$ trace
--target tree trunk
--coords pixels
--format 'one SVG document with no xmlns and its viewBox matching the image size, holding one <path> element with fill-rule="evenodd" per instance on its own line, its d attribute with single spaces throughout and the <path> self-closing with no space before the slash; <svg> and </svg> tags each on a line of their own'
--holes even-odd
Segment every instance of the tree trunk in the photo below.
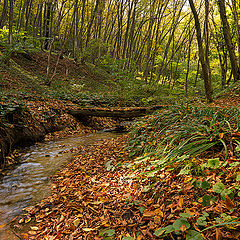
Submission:
<svg viewBox="0 0 240 240">
<path fill-rule="evenodd" d="M 8 0 L 4 0 L 3 6 L 2 13 L 0 20 L 0 28 L 2 28 L 6 25 L 7 21 L 8 4 Z"/>
<path fill-rule="evenodd" d="M 9 45 L 12 45 L 13 43 L 13 8 L 14 0 L 9 0 L 9 33 L 8 37 Z"/>
<path fill-rule="evenodd" d="M 87 46 L 89 41 L 90 41 L 91 32 L 92 26 L 94 22 L 94 20 L 97 14 L 98 9 L 100 2 L 100 0 L 96 0 L 96 2 L 93 12 L 91 16 L 91 19 L 88 25 L 87 34 L 86 42 L 86 46 Z"/>
<path fill-rule="evenodd" d="M 234 79 L 235 82 L 239 80 L 240 75 L 239 72 L 239 68 L 236 56 L 234 49 L 234 45 L 233 45 L 231 36 L 230 29 L 226 14 L 226 10 L 225 1 L 223 0 L 218 0 L 217 3 L 219 7 L 219 10 L 222 23 L 223 27 L 223 31 L 224 37 L 229 54 L 232 70 L 233 75 Z"/>
<path fill-rule="evenodd" d="M 77 61 L 78 57 L 79 46 L 78 37 L 78 31 L 79 17 L 78 4 L 78 0 L 75 0 L 74 13 L 74 18 L 75 22 L 74 23 L 74 42 L 73 47 L 74 45 L 73 53 L 75 61 Z"/>
<path fill-rule="evenodd" d="M 199 20 L 198 16 L 193 0 L 189 0 L 189 2 L 194 18 L 195 22 L 195 26 L 197 34 L 197 38 L 199 55 L 199 59 L 201 63 L 203 76 L 204 80 L 205 92 L 208 103 L 213 101 L 212 96 L 212 89 L 210 77 L 209 75 L 210 69 L 208 69 L 208 65 L 206 60 L 205 57 L 202 40 L 201 29 Z"/>
</svg>

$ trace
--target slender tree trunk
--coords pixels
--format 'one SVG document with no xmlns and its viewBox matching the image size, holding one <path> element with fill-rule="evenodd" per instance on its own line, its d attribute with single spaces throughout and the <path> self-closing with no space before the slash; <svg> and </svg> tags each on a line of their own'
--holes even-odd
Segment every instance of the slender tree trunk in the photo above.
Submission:
<svg viewBox="0 0 240 240">
<path fill-rule="evenodd" d="M 2 28 L 6 25 L 7 21 L 8 4 L 8 0 L 4 0 L 3 5 L 2 14 L 0 20 L 0 28 Z"/>
<path fill-rule="evenodd" d="M 85 6 L 86 0 L 82 0 L 82 4 L 81 19 L 81 24 L 79 34 L 79 50 L 81 54 L 83 51 L 83 34 L 84 20 Z"/>
<path fill-rule="evenodd" d="M 189 23 L 189 42 L 188 49 L 187 64 L 187 69 L 185 81 L 185 92 L 187 96 L 188 92 L 188 78 L 190 70 L 190 66 L 191 50 L 192 42 L 195 31 L 193 31 L 192 35 L 191 32 L 191 28 Z"/>
<path fill-rule="evenodd" d="M 234 49 L 234 45 L 233 45 L 231 36 L 230 29 L 226 14 L 226 10 L 225 1 L 223 0 L 218 0 L 217 3 L 218 3 L 220 15 L 223 27 L 223 31 L 224 37 L 229 54 L 232 70 L 233 75 L 234 79 L 235 82 L 239 80 L 240 76 L 239 72 L 239 68 L 236 56 Z"/>
<path fill-rule="evenodd" d="M 147 35 L 148 33 L 147 46 L 147 51 L 145 61 L 144 76 L 143 76 L 146 83 L 148 82 L 149 69 L 149 65 L 150 57 L 152 46 L 152 30 L 154 22 L 154 18 L 153 13 L 155 9 L 154 10 L 155 6 L 155 1 L 151 2 L 150 1 L 151 6 L 151 10 L 150 10 L 151 12 L 148 30 Z"/>
<path fill-rule="evenodd" d="M 233 9 L 232 7 L 232 9 L 236 25 L 237 40 L 238 52 L 238 64 L 240 67 L 240 32 L 239 19 L 238 15 L 237 6 L 236 0 L 232 0 Z M 238 8 L 239 6 L 239 0 L 238 2 Z"/>
<path fill-rule="evenodd" d="M 28 29 L 29 22 L 32 8 L 33 0 L 30 0 L 27 6 L 25 20 L 25 31 L 29 30 Z"/>
<path fill-rule="evenodd" d="M 197 82 L 199 73 L 200 65 L 200 61 L 198 58 L 197 72 L 195 77 L 195 81 L 194 86 L 195 88 L 197 86 Z"/>
<path fill-rule="evenodd" d="M 208 67 L 209 73 L 209 81 L 212 82 L 211 77 L 211 71 L 209 59 L 209 22 L 208 24 L 209 20 L 209 0 L 205 0 L 205 17 L 204 26 L 205 46 L 205 59 Z M 211 91 L 212 93 L 212 88 Z"/>
<path fill-rule="evenodd" d="M 23 4 L 22 11 L 21 11 L 19 23 L 18 27 L 18 31 L 20 31 L 22 26 L 23 20 L 25 15 L 25 11 L 28 4 L 28 1 L 30 0 L 25 0 Z"/>
<path fill-rule="evenodd" d="M 75 22 L 74 23 L 74 47 L 73 52 L 75 61 L 77 61 L 78 57 L 79 46 L 78 35 L 78 27 L 79 23 L 78 4 L 78 0 L 75 0 L 74 13 L 74 18 Z"/>
<path fill-rule="evenodd" d="M 95 6 L 93 12 L 91 16 L 91 19 L 88 25 L 87 34 L 86 42 L 86 46 L 88 45 L 90 38 L 91 34 L 92 26 L 94 22 L 95 18 L 97 14 L 98 9 L 100 2 L 100 0 L 96 0 Z"/>
<path fill-rule="evenodd" d="M 131 18 L 132 10 L 134 2 L 130 0 L 128 2 L 128 10 L 127 25 L 126 27 L 124 40 L 123 49 L 122 58 L 125 58 L 126 54 L 127 47 L 127 43 L 129 35 L 129 31 Z"/>
<path fill-rule="evenodd" d="M 208 102 L 212 102 L 213 101 L 212 96 L 212 88 L 209 74 L 210 70 L 208 69 L 208 65 L 206 60 L 205 57 L 203 46 L 201 30 L 200 24 L 198 16 L 193 0 L 189 0 L 189 2 L 194 18 L 195 22 L 195 26 L 197 35 L 198 48 L 199 54 L 199 59 L 201 63 L 204 81 L 205 90 L 206 96 Z"/>
<path fill-rule="evenodd" d="M 44 38 L 45 36 L 44 45 L 44 49 L 47 50 L 49 46 L 50 36 L 50 29 L 51 13 L 51 4 L 50 0 L 47 1 L 49 2 L 45 2 L 44 11 L 44 27 L 43 25 L 44 31 Z"/>
<path fill-rule="evenodd" d="M 218 55 L 219 63 L 221 69 L 221 73 L 222 77 L 221 76 L 222 89 L 224 89 L 226 84 L 227 74 L 227 61 L 228 55 L 225 49 L 226 49 L 225 43 L 224 40 L 219 39 L 219 34 L 222 39 L 224 38 L 224 37 L 221 30 L 218 34 L 217 27 L 217 25 L 214 18 L 213 13 L 211 17 L 214 29 L 211 31 L 213 36 L 213 43 L 214 43 L 217 50 Z M 221 52 L 222 50 L 222 54 Z"/>
<path fill-rule="evenodd" d="M 12 45 L 13 43 L 13 10 L 14 0 L 9 0 L 9 33 L 8 37 L 9 45 Z"/>
</svg>

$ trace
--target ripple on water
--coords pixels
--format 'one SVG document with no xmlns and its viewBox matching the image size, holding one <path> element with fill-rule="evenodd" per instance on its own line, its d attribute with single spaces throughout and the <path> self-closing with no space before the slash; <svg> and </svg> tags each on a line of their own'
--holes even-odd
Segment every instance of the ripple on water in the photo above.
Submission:
<svg viewBox="0 0 240 240">
<path fill-rule="evenodd" d="M 102 134 L 94 133 L 96 134 L 91 134 L 81 137 L 70 137 L 68 138 L 50 142 L 37 144 L 29 148 L 21 158 L 20 164 L 14 169 L 5 171 L 5 175 L 0 181 L 0 226 L 9 222 L 13 218 L 21 213 L 23 208 L 30 206 L 40 201 L 50 194 L 50 185 L 49 176 L 52 176 L 56 171 L 60 169 L 63 164 L 73 156 L 73 153 L 69 152 L 64 153 L 65 150 L 78 147 L 81 145 L 85 146 L 90 145 L 99 140 L 112 138 L 117 136 L 117 134 L 109 133 L 100 133 Z M 0 240 L 15 240 L 15 235 L 11 233 L 11 229 L 9 227 L 0 229 Z"/>
</svg>

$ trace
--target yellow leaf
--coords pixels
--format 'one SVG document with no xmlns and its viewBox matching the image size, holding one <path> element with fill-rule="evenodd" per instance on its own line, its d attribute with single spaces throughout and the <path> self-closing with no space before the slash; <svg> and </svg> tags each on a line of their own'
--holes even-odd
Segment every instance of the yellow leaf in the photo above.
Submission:
<svg viewBox="0 0 240 240">
<path fill-rule="evenodd" d="M 184 203 L 184 198 L 182 197 L 180 197 L 178 204 L 180 208 L 182 208 Z"/>
<path fill-rule="evenodd" d="M 223 139 L 224 133 L 219 133 L 220 140 L 221 139 Z"/>
<path fill-rule="evenodd" d="M 159 209 L 157 209 L 153 212 L 157 213 L 155 214 L 162 217 L 164 216 L 163 212 Z"/>
<path fill-rule="evenodd" d="M 83 231 L 87 232 L 94 231 L 96 229 L 90 228 L 83 228 Z"/>
<path fill-rule="evenodd" d="M 76 219 L 76 221 L 75 219 L 73 223 L 75 227 L 79 227 L 78 226 L 80 223 L 80 219 Z"/>
<path fill-rule="evenodd" d="M 22 218 L 17 222 L 20 224 L 24 222 L 24 219 Z"/>
<path fill-rule="evenodd" d="M 31 230 L 36 231 L 38 230 L 38 227 L 37 226 L 33 226 L 29 228 L 31 228 Z"/>
<path fill-rule="evenodd" d="M 31 218 L 29 218 L 25 220 L 25 223 L 27 223 L 31 221 Z"/>
<path fill-rule="evenodd" d="M 192 176 L 186 176 L 184 180 L 185 183 L 191 181 L 192 180 Z"/>
<path fill-rule="evenodd" d="M 35 235 L 37 233 L 34 231 L 29 231 L 28 234 L 31 235 Z"/>
</svg>

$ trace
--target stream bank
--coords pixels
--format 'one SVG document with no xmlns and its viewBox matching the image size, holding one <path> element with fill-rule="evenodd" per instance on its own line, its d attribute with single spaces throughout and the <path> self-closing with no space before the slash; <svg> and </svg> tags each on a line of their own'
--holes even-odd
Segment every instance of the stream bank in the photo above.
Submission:
<svg viewBox="0 0 240 240">
<path fill-rule="evenodd" d="M 71 115 L 67 113 L 70 109 L 76 108 L 76 105 L 69 101 L 65 101 L 44 99 L 30 100 L 26 99 L 22 101 L 22 106 L 8 112 L 0 121 L 0 174 L 1 172 L 1 168 L 15 163 L 17 154 L 13 151 L 19 147 L 24 147 L 43 140 L 48 140 L 65 137 L 70 135 L 91 133 L 104 128 L 111 128 L 117 123 L 110 119 L 93 117 L 89 118 L 83 123 Z"/>
<path fill-rule="evenodd" d="M 86 147 L 104 139 L 108 139 L 118 137 L 117 133 L 96 132 L 98 133 L 90 133 L 85 135 L 73 136 L 51 141 L 36 144 L 26 149 L 19 159 L 19 163 L 12 169 L 6 170 L 2 173 L 4 174 L 0 180 L 0 199 L 2 199 L 0 203 L 0 240 L 11 240 L 15 239 L 13 232 L 17 233 L 6 224 L 17 216 L 23 213 L 23 209 L 39 202 L 50 195 L 51 191 L 51 177 L 69 161 L 73 158 L 74 155 L 84 152 Z M 19 223 L 27 222 L 28 220 L 24 221 L 19 221 Z M 18 223 L 15 223 L 15 228 Z"/>
</svg>

